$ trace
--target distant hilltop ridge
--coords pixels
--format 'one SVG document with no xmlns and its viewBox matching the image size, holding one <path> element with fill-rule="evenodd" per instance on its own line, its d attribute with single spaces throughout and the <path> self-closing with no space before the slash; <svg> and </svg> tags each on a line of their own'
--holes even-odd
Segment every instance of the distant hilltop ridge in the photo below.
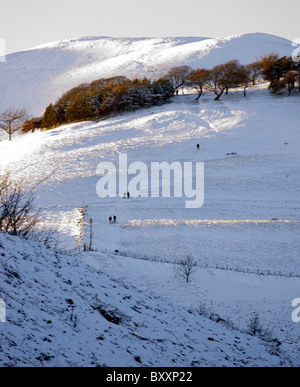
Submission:
<svg viewBox="0 0 300 387">
<path fill-rule="evenodd" d="M 232 59 L 238 59 L 242 64 L 251 63 L 261 56 L 275 51 L 281 56 L 291 56 L 293 49 L 291 41 L 277 36 L 261 33 L 250 33 L 220 38 L 193 37 L 135 38 L 124 37 L 120 38 L 100 36 L 87 36 L 76 39 L 69 39 L 48 43 L 26 50 L 7 55 L 6 62 L 0 64 L 0 104 L 2 109 L 10 107 L 24 107 L 32 114 L 37 115 L 42 114 L 48 103 L 53 102 L 69 89 L 82 83 L 90 82 L 96 79 L 121 75 L 131 78 L 136 77 L 146 77 L 153 79 L 163 75 L 172 67 L 186 64 L 194 68 L 209 68 Z"/>
<path fill-rule="evenodd" d="M 220 37 L 214 38 L 210 37 L 188 36 L 180 36 L 150 37 L 131 37 L 123 36 L 125 37 L 103 36 L 85 36 L 59 40 L 49 42 L 35 46 L 24 51 L 39 49 L 43 48 L 64 47 L 74 44 L 79 44 L 82 42 L 93 42 L 96 46 L 98 41 L 106 40 L 128 42 L 126 43 L 149 40 L 153 41 L 168 42 L 188 43 L 199 42 L 205 40 L 225 41 L 243 37 L 244 36 L 251 36 L 274 39 L 274 38 L 289 42 L 290 45 L 291 43 L 289 40 L 281 37 L 269 34 L 256 32 L 258 33 L 246 33 L 238 34 L 226 37 Z"/>
</svg>

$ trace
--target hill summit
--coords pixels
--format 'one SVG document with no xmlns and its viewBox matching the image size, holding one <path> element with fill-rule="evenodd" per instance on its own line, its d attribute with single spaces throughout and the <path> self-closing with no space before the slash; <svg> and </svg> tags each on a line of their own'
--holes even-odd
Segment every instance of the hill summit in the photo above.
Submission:
<svg viewBox="0 0 300 387">
<path fill-rule="evenodd" d="M 27 50 L 8 55 L 5 63 L 0 63 L 0 104 L 3 109 L 11 107 L 25 107 L 31 114 L 38 115 L 42 114 L 49 103 L 54 101 L 71 88 L 83 83 L 90 82 L 96 79 L 120 75 L 132 78 L 139 78 L 146 77 L 150 79 L 154 79 L 165 74 L 171 66 L 188 65 L 194 68 L 202 67 L 209 68 L 232 59 L 237 59 L 243 64 L 251 63 L 261 56 L 275 51 L 281 56 L 290 56 L 292 52 L 291 42 L 286 39 L 263 33 L 251 33 L 222 38 L 189 37 L 143 38 L 86 37 L 65 40 L 49 43 Z"/>
</svg>

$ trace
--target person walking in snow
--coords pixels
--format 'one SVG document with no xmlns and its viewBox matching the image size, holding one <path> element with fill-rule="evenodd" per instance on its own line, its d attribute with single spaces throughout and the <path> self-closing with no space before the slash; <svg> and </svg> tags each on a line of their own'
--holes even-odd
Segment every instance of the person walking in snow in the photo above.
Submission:
<svg viewBox="0 0 300 387">
<path fill-rule="evenodd" d="M 113 223 L 116 223 L 116 216 L 114 214 L 113 219 Z"/>
<path fill-rule="evenodd" d="M 109 223 L 112 223 L 112 217 L 110 215 L 109 219 Z"/>
</svg>

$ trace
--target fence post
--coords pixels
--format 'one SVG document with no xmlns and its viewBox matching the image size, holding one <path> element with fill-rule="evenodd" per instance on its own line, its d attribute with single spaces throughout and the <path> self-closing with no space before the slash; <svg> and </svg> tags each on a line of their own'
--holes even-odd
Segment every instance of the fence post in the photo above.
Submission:
<svg viewBox="0 0 300 387">
<path fill-rule="evenodd" d="M 93 250 L 92 249 L 92 241 L 93 233 L 92 229 L 93 221 L 91 217 L 89 221 L 90 225 L 90 238 L 89 251 Z"/>
</svg>

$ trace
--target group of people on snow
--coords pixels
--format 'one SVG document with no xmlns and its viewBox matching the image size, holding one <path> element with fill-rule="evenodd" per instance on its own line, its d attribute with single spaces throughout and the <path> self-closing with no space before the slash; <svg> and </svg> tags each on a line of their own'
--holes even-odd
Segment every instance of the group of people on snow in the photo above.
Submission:
<svg viewBox="0 0 300 387">
<path fill-rule="evenodd" d="M 112 218 L 112 216 L 109 216 L 109 223 L 116 223 L 116 217 L 114 214 Z"/>
</svg>

